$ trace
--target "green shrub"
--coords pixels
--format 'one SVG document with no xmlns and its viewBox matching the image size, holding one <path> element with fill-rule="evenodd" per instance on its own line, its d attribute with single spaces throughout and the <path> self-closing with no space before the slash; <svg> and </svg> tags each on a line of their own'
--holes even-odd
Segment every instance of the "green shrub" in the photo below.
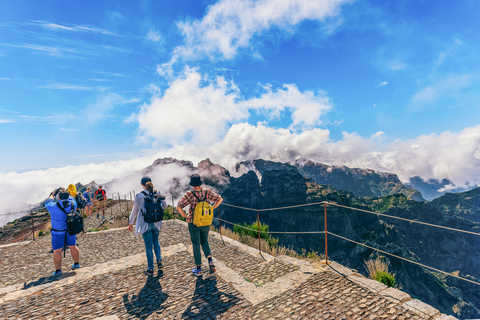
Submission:
<svg viewBox="0 0 480 320">
<path fill-rule="evenodd" d="M 246 223 L 242 224 L 245 228 L 243 228 L 239 226 L 234 226 L 234 232 L 240 235 L 244 235 L 253 237 L 258 238 L 258 222 L 254 222 L 254 223 L 250 225 Z M 266 224 L 260 223 L 260 238 L 265 240 L 271 248 L 277 245 L 279 240 L 279 239 L 273 237 L 267 233 L 264 233 L 269 231 L 269 226 Z M 253 229 L 253 230 L 244 229 L 246 228 Z"/>
<path fill-rule="evenodd" d="M 395 285 L 395 280 L 394 276 L 387 272 L 383 271 L 377 271 L 374 277 L 374 280 L 378 281 L 388 286 L 389 287 L 394 287 Z"/>
<path fill-rule="evenodd" d="M 395 287 L 395 275 L 388 272 L 389 267 L 390 263 L 388 259 L 382 256 L 378 256 L 375 260 L 371 259 L 364 262 L 365 267 L 368 273 L 370 278 L 379 282 L 383 283 L 389 287 Z"/>
<path fill-rule="evenodd" d="M 42 221 L 46 221 L 50 219 L 48 217 L 44 217 L 43 219 L 42 217 Z"/>
<path fill-rule="evenodd" d="M 306 257 L 310 259 L 317 259 L 319 257 L 318 252 L 312 251 L 311 251 L 307 253 Z"/>
<path fill-rule="evenodd" d="M 45 235 L 45 231 L 44 230 L 40 230 L 38 234 L 39 237 L 41 237 Z"/>
<path fill-rule="evenodd" d="M 103 228 L 89 228 L 88 227 L 87 232 L 96 232 L 104 230 L 108 230 L 108 226 L 103 226 Z"/>
</svg>

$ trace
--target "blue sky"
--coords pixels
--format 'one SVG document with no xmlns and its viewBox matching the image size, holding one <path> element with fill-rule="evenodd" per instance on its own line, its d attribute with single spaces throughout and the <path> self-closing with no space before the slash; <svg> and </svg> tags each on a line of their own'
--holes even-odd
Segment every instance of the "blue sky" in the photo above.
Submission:
<svg viewBox="0 0 480 320">
<path fill-rule="evenodd" d="M 229 168 L 237 161 L 255 157 L 288 162 L 304 156 L 325 163 L 369 168 L 397 173 L 404 181 L 415 174 L 426 178 L 448 178 L 458 184 L 478 184 L 480 180 L 480 61 L 479 57 L 480 3 L 476 1 L 345 1 L 341 0 L 147 1 L 0 1 L 0 123 L 1 145 L 0 171 L 3 181 L 16 174 L 46 172 L 69 165 L 95 169 L 97 181 L 106 166 L 127 161 L 147 162 L 160 155 L 195 160 L 208 157 Z"/>
</svg>

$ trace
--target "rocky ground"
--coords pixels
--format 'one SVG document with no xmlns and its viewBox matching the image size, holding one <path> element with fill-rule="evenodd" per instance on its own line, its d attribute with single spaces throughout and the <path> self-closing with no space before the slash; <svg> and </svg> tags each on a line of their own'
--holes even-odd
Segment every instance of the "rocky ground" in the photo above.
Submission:
<svg viewBox="0 0 480 320">
<path fill-rule="evenodd" d="M 0 319 L 92 319 L 109 316 L 113 319 L 384 319 L 452 319 L 397 290 L 389 289 L 377 282 L 366 279 L 346 268 L 334 263 L 327 266 L 319 262 L 311 263 L 285 256 L 272 257 L 267 254 L 259 255 L 256 250 L 224 237 L 222 241 L 216 232 L 211 232 L 210 242 L 218 273 L 197 278 L 190 275 L 193 264 L 190 242 L 186 224 L 177 220 L 164 221 L 160 236 L 160 243 L 162 247 L 163 269 L 155 269 L 154 276 L 148 276 L 141 273 L 146 266 L 143 239 L 121 228 L 87 233 L 78 238 L 82 267 L 74 271 L 68 271 L 72 261 L 68 251 L 62 267 L 64 274 L 60 277 L 50 277 L 53 267 L 49 235 L 32 242 L 0 247 L 0 273 L 2 277 L 0 284 Z"/>
</svg>

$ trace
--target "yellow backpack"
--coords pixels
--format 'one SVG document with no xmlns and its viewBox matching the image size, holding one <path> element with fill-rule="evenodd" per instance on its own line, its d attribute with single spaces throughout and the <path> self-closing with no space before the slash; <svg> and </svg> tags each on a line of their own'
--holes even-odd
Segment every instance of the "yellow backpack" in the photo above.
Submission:
<svg viewBox="0 0 480 320">
<path fill-rule="evenodd" d="M 199 202 L 196 205 L 194 212 L 194 216 L 193 221 L 194 225 L 198 227 L 207 226 L 211 225 L 213 220 L 213 206 L 209 204 L 206 200 L 207 194 L 206 192 L 205 195 L 203 202 L 196 196 L 194 192 L 191 193 L 197 198 Z"/>
</svg>

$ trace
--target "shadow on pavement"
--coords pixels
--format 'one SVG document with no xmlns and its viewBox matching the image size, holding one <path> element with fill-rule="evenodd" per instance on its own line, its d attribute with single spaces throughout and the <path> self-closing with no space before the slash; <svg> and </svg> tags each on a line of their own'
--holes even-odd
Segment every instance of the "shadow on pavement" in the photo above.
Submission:
<svg viewBox="0 0 480 320">
<path fill-rule="evenodd" d="M 133 295 L 129 298 L 128 294 L 123 295 L 123 299 L 124 305 L 129 315 L 130 314 L 143 319 L 156 312 L 161 311 L 167 307 L 163 304 L 169 296 L 163 292 L 160 282 L 160 278 L 163 277 L 163 272 L 161 269 L 156 277 L 149 275 L 144 286 L 141 290 L 138 295 Z"/>
<path fill-rule="evenodd" d="M 192 302 L 182 315 L 181 319 L 187 319 L 205 316 L 206 319 L 210 318 L 215 319 L 220 314 L 225 312 L 239 302 L 239 298 L 235 296 L 219 291 L 217 287 L 217 281 L 216 277 L 211 277 L 204 279 L 201 277 L 197 277 L 195 291 L 192 298 Z"/>
<path fill-rule="evenodd" d="M 64 273 L 60 276 L 55 276 L 43 277 L 35 281 L 30 282 L 28 283 L 24 283 L 22 290 L 41 285 L 58 281 L 62 279 L 63 279 L 75 276 L 76 272 L 71 272 L 67 273 Z"/>
</svg>

